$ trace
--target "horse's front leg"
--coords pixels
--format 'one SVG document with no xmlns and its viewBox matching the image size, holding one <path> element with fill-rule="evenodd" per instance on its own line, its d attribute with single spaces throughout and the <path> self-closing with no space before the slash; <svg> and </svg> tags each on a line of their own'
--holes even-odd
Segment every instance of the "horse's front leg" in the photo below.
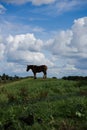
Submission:
<svg viewBox="0 0 87 130">
<path fill-rule="evenodd" d="M 34 79 L 36 79 L 36 73 L 34 73 Z"/>
</svg>

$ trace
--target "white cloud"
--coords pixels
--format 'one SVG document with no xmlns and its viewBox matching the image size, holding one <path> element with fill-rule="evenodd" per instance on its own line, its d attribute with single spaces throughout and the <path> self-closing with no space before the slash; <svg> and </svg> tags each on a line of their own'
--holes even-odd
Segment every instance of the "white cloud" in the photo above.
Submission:
<svg viewBox="0 0 87 130">
<path fill-rule="evenodd" d="M 0 43 L 0 61 L 4 59 L 5 46 L 3 43 Z"/>
<path fill-rule="evenodd" d="M 0 60 L 1 62 L 4 58 L 5 49 L 5 45 L 3 43 L 3 39 L 1 35 L 0 36 Z"/>
<path fill-rule="evenodd" d="M 32 0 L 32 2 L 35 6 L 36 5 L 49 4 L 55 2 L 57 0 Z"/>
<path fill-rule="evenodd" d="M 6 8 L 2 5 L 0 3 L 0 14 L 3 14 L 6 10 Z"/>
<path fill-rule="evenodd" d="M 76 70 L 75 65 L 71 64 L 72 65 L 69 64 L 65 64 L 67 65 L 63 68 L 67 71 L 69 70 L 72 71 L 76 71 L 77 69 Z"/>
<path fill-rule="evenodd" d="M 47 47 L 49 51 L 51 51 L 54 56 L 58 57 L 58 59 L 63 59 L 63 64 L 65 60 L 66 62 L 67 60 L 66 66 L 62 66 L 60 69 L 63 76 L 62 70 L 63 72 L 64 70 L 64 73 L 68 74 L 69 71 L 69 75 L 71 70 L 71 74 L 77 74 L 77 75 L 81 73 L 82 75 L 82 71 L 80 70 L 83 70 L 83 73 L 86 72 L 87 66 L 87 17 L 82 17 L 84 18 L 80 18 L 76 20 L 75 19 L 73 26 L 72 25 L 71 29 L 67 30 L 63 30 L 59 32 L 58 33 L 54 38 L 50 39 L 46 42 L 46 49 Z M 60 65 L 60 60 L 59 63 Z"/>
<path fill-rule="evenodd" d="M 75 6 L 77 9 L 77 6 L 82 4 L 82 2 L 77 0 L 70 0 L 72 1 L 66 0 L 62 0 L 64 1 L 58 1 L 56 4 L 56 9 L 58 14 L 72 10 L 74 8 L 75 10 Z"/>
<path fill-rule="evenodd" d="M 60 77 L 66 75 L 78 75 L 82 74 L 86 75 L 87 69 L 87 17 L 83 17 L 76 20 L 74 20 L 74 22 L 71 28 L 66 30 L 62 30 L 58 32 L 55 36 L 51 38 L 44 43 L 41 39 L 35 37 L 35 35 L 30 33 L 23 34 L 17 35 L 9 35 L 5 41 L 1 39 L 0 42 L 0 59 L 4 59 L 2 58 L 6 57 L 7 61 L 10 65 L 12 70 L 15 72 L 20 72 L 21 74 L 21 70 L 20 66 L 22 65 L 26 66 L 28 64 L 36 64 L 38 65 L 43 64 L 47 64 L 49 68 L 48 71 L 51 75 Z M 16 64 L 15 66 L 16 62 L 18 64 L 16 68 L 15 69 Z M 9 68 L 8 72 L 10 69 L 8 66 L 7 69 Z M 25 72 L 25 68 L 23 68 L 24 70 Z M 51 73 L 50 71 L 51 68 Z"/>
<path fill-rule="evenodd" d="M 87 17 L 85 17 L 74 21 L 74 23 L 71 29 L 69 30 L 63 30 L 58 33 L 54 38 L 55 39 L 51 39 L 47 41 L 48 48 L 50 46 L 51 51 L 52 49 L 53 54 L 54 54 L 67 57 L 78 57 L 87 58 Z"/>
<path fill-rule="evenodd" d="M 34 34 L 27 33 L 29 34 L 23 34 L 14 36 L 10 35 L 7 39 L 8 44 L 8 48 L 10 45 L 10 51 L 21 50 L 25 50 L 36 51 L 40 51 L 41 47 L 42 49 L 43 44 L 42 40 L 38 39 L 35 38 Z"/>
<path fill-rule="evenodd" d="M 8 20 L 7 22 L 5 19 L 2 19 L 0 22 L 0 34 L 6 37 L 6 36 L 9 37 L 7 36 L 11 34 L 12 35 L 22 34 L 31 33 L 31 32 L 38 35 L 38 34 L 42 35 L 40 34 L 45 32 L 44 28 L 42 28 L 38 26 L 32 26 L 19 23 L 18 24 L 14 22 L 15 20 L 16 18 L 17 20 L 17 16 L 15 19 L 11 17 L 8 17 Z M 14 21 L 13 22 L 9 21 L 10 20 Z"/>
<path fill-rule="evenodd" d="M 52 18 L 52 16 L 56 16 L 66 13 L 64 12 L 69 12 L 73 10 L 75 11 L 81 9 L 79 8 L 84 8 L 84 7 L 87 3 L 87 1 L 85 0 L 84 2 L 81 0 L 55 0 L 55 2 L 52 2 L 54 3 L 48 5 L 48 6 L 43 7 L 41 10 L 42 13 L 47 15 L 51 15 Z"/>
<path fill-rule="evenodd" d="M 73 33 L 72 32 L 71 30 L 66 30 L 68 31 L 61 31 L 56 35 L 54 39 L 51 39 L 47 41 L 48 48 L 50 44 L 51 46 L 51 47 L 53 54 L 58 55 L 58 54 L 63 56 L 72 51 L 73 51 L 75 50 L 69 47 L 69 46 L 71 42 Z"/>
<path fill-rule="evenodd" d="M 48 66 L 53 66 L 53 63 L 49 60 L 45 56 L 41 51 L 42 51 L 43 43 L 43 41 L 39 39 L 36 39 L 34 35 L 35 34 L 31 34 L 29 33 L 27 34 L 23 34 L 14 36 L 10 35 L 7 39 L 7 43 L 6 50 L 7 60 L 8 62 L 12 62 L 22 64 L 39 64 L 37 65 L 44 64 L 48 64 Z"/>
<path fill-rule="evenodd" d="M 80 57 L 87 58 L 87 17 L 83 17 L 85 18 L 81 18 L 79 19 L 74 21 L 74 25 L 72 26 L 73 36 L 72 42 L 71 42 L 73 47 L 76 47 L 78 51 L 78 54 Z"/>
<path fill-rule="evenodd" d="M 3 73 L 1 74 L 5 73 L 10 75 L 14 75 L 12 76 L 20 74 L 22 73 L 22 74 L 26 72 L 26 66 L 21 65 L 13 62 L 3 62 L 1 66 L 0 64 L 0 74 Z"/>
<path fill-rule="evenodd" d="M 32 2 L 32 4 L 36 5 L 49 4 L 55 2 L 55 0 L 0 0 L 6 2 L 6 3 L 17 4 L 24 4 L 25 3 Z"/>
<path fill-rule="evenodd" d="M 86 3 L 87 3 L 87 1 L 84 1 L 84 2 L 81 0 L 77 1 L 79 0 L 70 0 L 72 1 L 66 0 L 61 0 L 63 1 L 57 0 L 19 0 L 21 1 L 17 0 L 1 0 L 1 2 L 4 2 L 14 4 L 20 4 L 18 5 L 23 4 L 30 2 L 35 5 L 49 4 L 54 3 L 55 3 L 55 6 L 57 10 L 58 8 L 58 12 L 62 12 L 63 10 L 67 10 L 67 11 L 72 9 L 72 8 L 77 6 L 78 5 L 82 5 Z"/>
</svg>

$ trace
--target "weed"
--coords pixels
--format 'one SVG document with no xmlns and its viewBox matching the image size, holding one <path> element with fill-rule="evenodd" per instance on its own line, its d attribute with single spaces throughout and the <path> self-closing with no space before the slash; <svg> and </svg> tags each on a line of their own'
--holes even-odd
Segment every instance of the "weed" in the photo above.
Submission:
<svg viewBox="0 0 87 130">
<path fill-rule="evenodd" d="M 27 103 L 29 100 L 29 96 L 28 89 L 26 87 L 22 87 L 19 91 L 19 95 L 21 98 L 22 102 Z"/>
<path fill-rule="evenodd" d="M 37 96 L 38 101 L 39 100 L 43 100 L 47 98 L 48 94 L 48 91 L 43 91 L 39 92 L 39 94 Z"/>
<path fill-rule="evenodd" d="M 8 102 L 11 103 L 13 103 L 17 101 L 17 99 L 16 95 L 15 95 L 11 93 L 7 93 Z"/>
</svg>

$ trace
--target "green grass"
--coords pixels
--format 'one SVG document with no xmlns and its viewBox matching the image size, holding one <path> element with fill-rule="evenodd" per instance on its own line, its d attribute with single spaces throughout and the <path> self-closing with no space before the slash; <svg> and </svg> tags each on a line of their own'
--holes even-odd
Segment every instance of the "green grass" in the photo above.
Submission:
<svg viewBox="0 0 87 130">
<path fill-rule="evenodd" d="M 28 78 L 30 79 L 23 79 L 19 81 L 4 84 L 0 85 L 0 130 L 4 130 L 6 126 L 6 125 L 11 124 L 6 128 L 9 130 L 58 130 L 86 130 L 87 128 L 87 82 L 81 82 L 53 79 L 45 79 L 47 80 L 39 79 L 36 80 Z M 34 123 L 31 125 L 29 125 L 24 122 L 19 120 L 20 117 L 26 117 L 30 114 L 33 114 L 34 118 Z"/>
</svg>

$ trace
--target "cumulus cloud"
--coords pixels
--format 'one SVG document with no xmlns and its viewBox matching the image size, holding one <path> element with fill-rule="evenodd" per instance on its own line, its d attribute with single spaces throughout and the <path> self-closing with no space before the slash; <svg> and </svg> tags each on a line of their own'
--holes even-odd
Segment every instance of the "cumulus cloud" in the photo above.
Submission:
<svg viewBox="0 0 87 130">
<path fill-rule="evenodd" d="M 31 34 L 30 33 L 26 34 L 16 35 L 14 36 L 10 35 L 7 39 L 7 43 L 6 50 L 7 60 L 8 62 L 12 62 L 22 64 L 39 64 L 37 65 L 42 64 L 48 64 L 49 66 L 53 66 L 53 63 L 45 57 L 45 55 L 41 52 L 43 45 L 43 41 L 39 39 L 36 39 L 34 35 L 35 34 Z"/>
<path fill-rule="evenodd" d="M 4 59 L 5 46 L 3 43 L 0 43 L 0 61 Z"/>
<path fill-rule="evenodd" d="M 5 45 L 3 44 L 3 40 L 1 35 L 0 38 L 0 60 L 1 62 L 4 58 L 5 49 Z"/>
<path fill-rule="evenodd" d="M 19 0 L 21 1 L 15 0 L 0 0 L 7 3 L 16 4 L 23 4 L 28 2 L 32 2 L 32 4 L 36 5 L 49 4 L 55 2 L 55 0 Z"/>
<path fill-rule="evenodd" d="M 23 34 L 14 36 L 10 35 L 7 39 L 8 44 L 8 48 L 10 45 L 10 50 L 8 51 L 22 50 L 38 51 L 40 51 L 41 47 L 42 49 L 43 44 L 42 40 L 38 39 L 36 39 L 34 35 L 29 33 L 27 34 Z"/>
<path fill-rule="evenodd" d="M 67 53 L 71 52 L 70 49 L 70 47 L 69 46 L 72 39 L 72 36 L 73 34 L 71 30 L 66 30 L 68 31 L 61 31 L 56 35 L 54 39 L 51 39 L 47 41 L 47 44 L 48 46 L 51 45 L 51 47 L 53 54 L 58 55 L 58 54 L 64 56 L 62 55 L 67 55 Z"/>
<path fill-rule="evenodd" d="M 49 68 L 49 73 L 55 76 L 56 75 L 60 77 L 60 76 L 69 75 L 79 75 L 84 73 L 84 75 L 86 75 L 87 69 L 87 17 L 83 17 L 75 20 L 71 28 L 66 30 L 62 30 L 58 32 L 55 36 L 51 38 L 44 43 L 41 39 L 35 37 L 35 35 L 30 33 L 23 34 L 17 35 L 9 35 L 6 40 L 4 44 L 4 42 L 1 37 L 0 44 L 0 59 L 3 59 L 4 57 L 5 56 L 13 71 L 18 72 L 22 70 L 20 68 L 18 71 L 19 66 L 16 67 L 16 69 L 14 69 L 16 65 L 15 65 L 16 63 L 20 65 L 32 64 L 36 64 L 38 65 L 43 64 L 47 64 Z M 51 73 L 50 71 L 51 68 Z"/>
<path fill-rule="evenodd" d="M 85 17 L 74 21 L 74 23 L 71 29 L 69 30 L 63 30 L 58 33 L 53 39 L 49 39 L 46 44 L 47 44 L 49 48 L 49 45 L 51 50 L 52 50 L 53 54 L 57 55 L 57 54 L 69 57 L 73 57 L 75 56 L 85 58 L 87 58 L 87 50 L 86 52 L 87 48 L 87 17 Z"/>
<path fill-rule="evenodd" d="M 85 18 L 81 18 L 79 19 L 74 21 L 74 25 L 72 27 L 73 34 L 73 38 L 71 42 L 72 45 L 70 46 L 76 47 L 77 51 L 79 56 L 83 58 L 87 58 L 87 50 L 86 52 L 87 48 L 87 17 L 83 17 Z"/>
<path fill-rule="evenodd" d="M 57 57 L 68 59 L 68 64 L 72 67 L 65 67 L 67 68 L 71 68 L 71 72 L 73 67 L 73 69 L 79 68 L 77 69 L 86 69 L 87 63 L 87 17 L 82 17 L 84 18 L 80 18 L 76 20 L 74 20 L 74 23 L 72 27 L 70 28 L 72 29 L 67 30 L 63 30 L 58 33 L 54 38 L 48 40 L 46 44 L 46 49 L 48 45 L 48 49 L 52 52 L 53 55 L 59 56 Z M 73 66 L 74 63 L 74 68 Z"/>
</svg>

